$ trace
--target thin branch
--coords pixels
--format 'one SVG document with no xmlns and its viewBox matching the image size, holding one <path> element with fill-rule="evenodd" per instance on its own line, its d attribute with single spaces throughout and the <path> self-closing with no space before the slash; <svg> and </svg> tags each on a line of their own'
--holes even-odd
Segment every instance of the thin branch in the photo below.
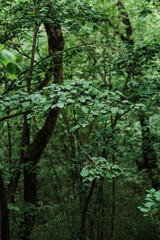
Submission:
<svg viewBox="0 0 160 240">
<path fill-rule="evenodd" d="M 27 90 L 30 95 L 31 87 L 31 81 L 33 73 L 35 59 L 36 45 L 37 39 L 38 29 L 39 31 L 39 26 L 40 26 L 36 20 L 35 22 L 35 26 L 33 34 L 32 52 L 31 57 L 31 63 L 29 73 L 29 77 L 27 81 Z M 38 7 L 36 8 L 35 17 L 37 17 L 39 10 L 39 1 L 38 3 Z"/>
<path fill-rule="evenodd" d="M 33 67 L 34 68 L 47 59 L 54 56 L 54 55 L 58 55 L 63 54 L 63 53 L 76 48 L 84 47 L 88 45 L 93 45 L 96 43 L 91 43 L 87 44 L 83 44 L 78 46 L 72 47 L 69 48 L 63 51 L 61 51 L 55 54 L 50 54 L 45 57 L 34 64 Z M 18 75 L 17 78 L 21 77 L 23 75 L 29 71 L 30 71 L 30 68 L 29 68 L 25 70 Z M 4 93 L 5 93 L 11 90 L 11 89 L 13 85 L 17 79 L 16 79 L 14 80 L 13 80 L 11 84 Z"/>
<path fill-rule="evenodd" d="M 23 114 L 30 113 L 28 111 L 22 112 L 22 113 L 16 113 L 16 114 L 8 115 L 8 116 L 6 116 L 0 119 L 0 122 L 4 121 L 4 120 L 12 118 L 17 116 L 23 115 Z M 31 111 L 30 112 L 31 112 Z"/>
<path fill-rule="evenodd" d="M 124 86 L 123 91 L 124 93 L 127 87 L 127 85 L 130 79 L 131 79 L 131 75 L 134 70 L 136 66 L 137 65 L 134 65 L 129 72 Z"/>
<path fill-rule="evenodd" d="M 79 141 L 73 133 L 74 138 L 76 139 L 77 143 L 78 144 L 80 148 L 89 159 L 93 162 L 94 162 L 95 166 L 96 164 L 96 163 L 93 159 L 84 149 L 81 145 Z"/>
</svg>

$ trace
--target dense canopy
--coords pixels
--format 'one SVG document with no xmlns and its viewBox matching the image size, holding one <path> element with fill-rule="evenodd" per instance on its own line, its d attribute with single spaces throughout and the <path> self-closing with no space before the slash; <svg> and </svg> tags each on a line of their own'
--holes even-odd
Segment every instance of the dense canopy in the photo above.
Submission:
<svg viewBox="0 0 160 240">
<path fill-rule="evenodd" d="M 58 0 L 1 0 L 0 5 L 0 158 L 0 239 L 5 240 L 139 240 L 160 239 L 160 124 L 160 31 L 159 25 L 160 17 L 160 2 L 156 0 Z"/>
</svg>

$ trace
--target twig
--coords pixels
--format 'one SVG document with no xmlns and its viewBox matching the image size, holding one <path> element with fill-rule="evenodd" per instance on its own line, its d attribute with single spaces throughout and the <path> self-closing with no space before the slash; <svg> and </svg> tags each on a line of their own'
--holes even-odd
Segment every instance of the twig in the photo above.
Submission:
<svg viewBox="0 0 160 240">
<path fill-rule="evenodd" d="M 89 44 L 84 44 L 77 46 L 68 48 L 68 49 L 61 51 L 58 53 L 54 54 L 50 54 L 45 57 L 34 64 L 33 67 L 34 68 L 41 63 L 47 59 L 54 56 L 55 55 L 61 54 L 70 50 L 77 48 L 83 47 L 89 45 L 93 45 L 96 43 L 87 43 Z M 13 80 L 11 84 L 4 93 L 4 94 L 9 91 L 10 91 L 13 85 L 17 79 L 18 78 L 29 71 L 30 71 L 30 68 L 29 68 L 25 70 L 18 75 L 16 79 Z"/>
<path fill-rule="evenodd" d="M 96 163 L 93 159 L 84 149 L 81 145 L 79 141 L 73 133 L 72 133 L 74 138 L 76 139 L 77 143 L 82 151 L 83 151 L 85 155 L 87 155 L 88 158 L 93 162 L 94 162 L 95 166 L 96 164 Z"/>
<path fill-rule="evenodd" d="M 5 120 L 8 119 L 18 116 L 28 113 L 30 112 L 26 111 L 25 112 L 14 114 L 6 116 L 0 119 L 0 122 Z"/>
</svg>

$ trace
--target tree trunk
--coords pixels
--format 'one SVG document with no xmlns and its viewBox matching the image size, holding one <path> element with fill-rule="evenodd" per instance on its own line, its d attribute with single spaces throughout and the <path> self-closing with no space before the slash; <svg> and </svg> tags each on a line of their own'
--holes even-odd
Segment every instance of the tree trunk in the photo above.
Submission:
<svg viewBox="0 0 160 240">
<path fill-rule="evenodd" d="M 6 196 L 5 192 L 4 185 L 2 177 L 2 173 L 0 170 L 0 240 L 10 240 L 9 225 L 9 215 L 7 203 Z"/>
<path fill-rule="evenodd" d="M 89 193 L 84 203 L 83 209 L 82 212 L 81 223 L 80 234 L 80 238 L 81 240 L 85 240 L 86 239 L 85 234 L 85 228 L 86 216 L 88 208 L 89 203 L 91 199 L 95 185 L 95 181 L 94 179 L 91 185 Z"/>
<path fill-rule="evenodd" d="M 35 208 L 37 202 L 36 179 L 36 166 L 40 159 L 53 133 L 60 110 L 58 109 L 51 109 L 47 118 L 42 128 L 38 133 L 33 143 L 29 145 L 27 149 L 24 153 L 24 161 L 25 165 L 24 174 L 24 200 L 25 204 L 29 204 L 30 208 L 29 212 L 24 210 L 24 230 L 23 235 L 20 239 L 26 240 L 30 239 L 30 235 L 33 227 L 35 215 L 36 215 Z M 45 27 L 48 39 L 49 50 L 49 54 L 53 56 L 51 63 L 53 67 L 51 65 L 52 73 L 54 76 L 54 83 L 62 83 L 63 79 L 62 64 L 62 53 L 57 53 L 57 51 L 63 51 L 64 47 L 64 40 L 62 34 L 61 27 L 58 25 L 54 26 L 50 23 L 45 23 Z"/>
<path fill-rule="evenodd" d="M 159 180 L 157 171 L 158 171 L 157 157 L 153 146 L 152 136 L 150 132 L 149 121 L 149 117 L 147 116 L 140 116 L 140 122 L 142 129 L 142 148 L 143 164 L 143 168 L 146 168 L 148 172 L 149 176 L 150 180 L 151 178 L 152 187 L 156 189 L 157 190 L 159 190 L 160 184 L 160 180 Z"/>
</svg>

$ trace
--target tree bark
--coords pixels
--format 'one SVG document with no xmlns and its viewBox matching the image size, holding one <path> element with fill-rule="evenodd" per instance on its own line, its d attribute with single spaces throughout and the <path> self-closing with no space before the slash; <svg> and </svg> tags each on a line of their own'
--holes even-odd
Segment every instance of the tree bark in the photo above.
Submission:
<svg viewBox="0 0 160 240">
<path fill-rule="evenodd" d="M 0 170 L 0 240 L 10 240 L 9 225 L 9 215 L 7 203 L 6 196 L 5 192 L 4 185 L 2 177 L 2 173 Z"/>
<path fill-rule="evenodd" d="M 157 171 L 158 171 L 158 165 L 156 153 L 154 149 L 152 138 L 152 136 L 150 132 L 149 121 L 149 117 L 147 116 L 140 116 L 140 123 L 142 130 L 141 129 L 142 135 L 142 147 L 143 165 L 142 163 L 143 168 L 147 169 L 149 176 L 150 180 L 151 178 L 152 187 L 156 189 L 157 190 L 159 190 L 160 184 L 160 182 Z"/>
<path fill-rule="evenodd" d="M 25 165 L 24 172 L 24 201 L 26 204 L 30 204 L 30 214 L 26 212 L 24 218 L 25 229 L 21 238 L 21 239 L 26 240 L 30 239 L 30 235 L 33 227 L 35 215 L 35 207 L 37 202 L 36 181 L 36 166 L 40 159 L 50 139 L 55 128 L 57 119 L 60 111 L 59 109 L 51 109 L 47 118 L 43 126 L 39 132 L 38 132 L 36 137 L 34 141 L 29 145 L 27 149 L 24 153 L 24 161 Z M 49 54 L 52 54 L 53 56 L 51 63 L 54 66 L 49 69 L 53 69 L 52 73 L 54 76 L 54 83 L 58 83 L 58 84 L 62 83 L 63 79 L 62 58 L 62 53 L 59 54 L 58 51 L 62 51 L 64 48 L 64 41 L 60 25 L 53 26 L 51 23 L 45 23 L 45 27 L 48 39 L 49 50 Z M 47 80 L 49 83 L 48 79 Z"/>
<path fill-rule="evenodd" d="M 85 228 L 86 216 L 88 208 L 89 203 L 91 199 L 95 185 L 95 179 L 94 179 L 91 185 L 89 193 L 84 203 L 83 209 L 82 212 L 81 222 L 80 235 L 80 240 L 84 240 L 86 239 L 85 234 Z"/>
<path fill-rule="evenodd" d="M 126 42 L 130 45 L 133 45 L 134 43 L 134 41 L 130 38 L 132 35 L 132 28 L 128 13 L 125 8 L 121 1 L 118 1 L 117 3 L 119 11 L 120 11 L 122 17 L 122 21 L 123 23 L 126 27 L 126 36 L 122 35 L 122 34 L 120 35 L 121 39 L 121 40 Z"/>
</svg>

